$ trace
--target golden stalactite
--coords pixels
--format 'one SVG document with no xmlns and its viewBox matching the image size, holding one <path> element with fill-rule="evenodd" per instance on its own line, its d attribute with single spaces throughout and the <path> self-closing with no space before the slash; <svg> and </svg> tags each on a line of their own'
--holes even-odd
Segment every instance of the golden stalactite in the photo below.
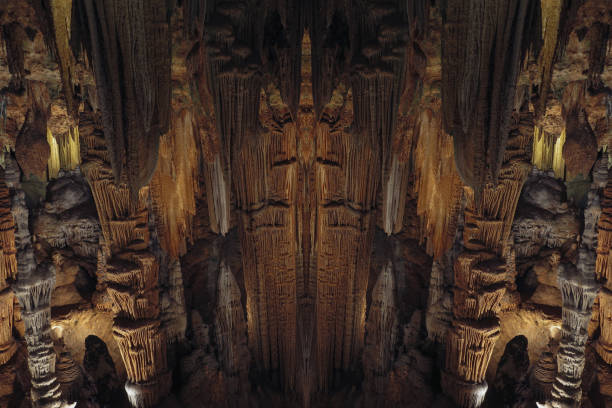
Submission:
<svg viewBox="0 0 612 408">
<path fill-rule="evenodd" d="M 565 179 L 565 162 L 563 158 L 563 148 L 566 137 L 565 130 L 562 131 L 560 135 L 556 137 L 543 131 L 540 127 L 534 127 L 534 132 L 532 154 L 532 164 L 541 170 L 552 170 L 556 178 Z"/>
<path fill-rule="evenodd" d="M 196 209 L 196 197 L 199 191 L 199 171 L 200 166 L 199 157 L 196 141 L 196 129 L 191 110 L 184 109 L 179 112 L 172 113 L 171 130 L 160 138 L 159 159 L 157 167 L 150 184 L 150 192 L 152 200 L 152 208 L 156 217 L 161 246 L 171 257 L 177 258 L 186 252 L 188 242 L 192 241 L 192 227 Z"/>
<path fill-rule="evenodd" d="M 453 141 L 450 135 L 446 134 L 441 126 L 439 115 L 433 109 L 425 109 L 420 114 L 417 125 L 418 133 L 418 139 L 414 155 L 415 159 L 415 178 L 414 191 L 417 196 L 417 212 L 421 221 L 421 235 L 427 242 L 427 252 L 437 259 L 443 255 L 452 244 L 458 215 L 459 215 L 463 184 L 455 168 L 453 152 Z"/>
</svg>

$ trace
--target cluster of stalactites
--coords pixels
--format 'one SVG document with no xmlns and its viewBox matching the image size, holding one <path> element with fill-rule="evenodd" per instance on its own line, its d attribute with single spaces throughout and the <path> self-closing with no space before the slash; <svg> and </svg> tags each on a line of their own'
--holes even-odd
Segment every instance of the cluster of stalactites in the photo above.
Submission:
<svg viewBox="0 0 612 408">
<path fill-rule="evenodd" d="M 477 197 L 481 195 L 487 182 L 497 182 L 504 157 L 509 132 L 516 87 L 522 60 L 527 48 L 525 43 L 528 39 L 529 22 L 537 12 L 526 0 L 500 1 L 471 1 L 453 0 L 445 4 L 442 39 L 442 111 L 446 131 L 453 136 L 457 169 L 465 184 L 473 188 Z M 479 67 L 489 67 L 484 71 Z"/>
<path fill-rule="evenodd" d="M 126 182 L 131 195 L 135 198 L 140 188 L 148 184 L 156 167 L 160 135 L 167 132 L 170 118 L 171 80 L 171 42 L 170 17 L 172 13 L 166 1 L 120 0 L 96 1 L 87 0 L 75 3 L 72 26 L 80 30 L 78 37 L 87 52 L 93 68 L 104 133 L 112 167 L 114 179 L 117 183 Z"/>
<path fill-rule="evenodd" d="M 53 179 L 58 177 L 60 170 L 74 170 L 80 163 L 80 144 L 79 140 L 78 127 L 74 127 L 69 129 L 67 133 L 56 136 L 52 134 L 49 128 L 47 130 L 47 139 L 50 149 L 50 153 L 48 161 L 48 178 Z"/>
</svg>

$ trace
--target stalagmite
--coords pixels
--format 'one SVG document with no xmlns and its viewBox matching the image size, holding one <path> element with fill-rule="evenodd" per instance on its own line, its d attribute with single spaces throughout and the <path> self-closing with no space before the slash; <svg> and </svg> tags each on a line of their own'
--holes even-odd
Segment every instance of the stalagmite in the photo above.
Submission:
<svg viewBox="0 0 612 408">
<path fill-rule="evenodd" d="M 244 387 L 248 382 L 248 371 L 249 353 L 246 343 L 247 326 L 242 305 L 240 300 L 241 294 L 235 278 L 229 267 L 222 262 L 220 268 L 218 287 L 217 310 L 215 322 L 215 332 L 220 354 L 220 363 L 227 381 L 228 391 L 244 401 L 246 391 Z"/>
<path fill-rule="evenodd" d="M 557 362 L 554 354 L 549 350 L 545 350 L 540 356 L 533 370 L 531 377 L 531 386 L 533 390 L 536 402 L 543 403 L 549 399 L 551 395 L 552 387 L 557 371 Z"/>
<path fill-rule="evenodd" d="M 55 372 L 56 355 L 54 350 L 50 332 L 51 314 L 50 305 L 51 293 L 55 285 L 55 267 L 49 263 L 38 263 L 35 259 L 29 227 L 28 209 L 25 203 L 25 193 L 16 185 L 12 199 L 12 213 L 15 219 L 16 229 L 15 240 L 17 252 L 18 278 L 13 288 L 21 306 L 21 314 L 25 324 L 25 337 L 28 350 L 28 364 L 31 376 L 32 389 L 30 394 L 35 407 L 56 408 L 61 407 L 61 393 Z"/>
<path fill-rule="evenodd" d="M 123 184 L 117 185 L 113 180 L 109 159 L 94 112 L 86 111 L 81 114 L 80 129 L 84 173 L 89 181 L 98 212 L 104 239 L 101 254 L 99 278 L 105 286 L 115 314 L 113 333 L 126 368 L 128 378 L 125 387 L 129 400 L 133 407 L 142 408 L 155 406 L 169 391 L 171 386 L 171 376 L 167 366 L 166 345 L 166 332 L 160 326 L 160 305 L 158 281 L 158 261 L 148 247 L 150 238 L 147 222 L 148 212 L 146 204 L 149 193 L 148 187 L 141 189 L 137 198 L 133 198 L 127 185 Z"/>
<path fill-rule="evenodd" d="M 554 407 L 568 407 L 579 406 L 582 398 L 582 391 L 581 387 L 582 375 L 585 365 L 585 347 L 588 337 L 587 328 L 591 319 L 591 310 L 600 286 L 596 281 L 595 266 L 595 251 L 597 247 L 597 237 L 596 233 L 598 220 L 601 212 L 599 192 L 607 184 L 607 156 L 597 162 L 593 171 L 593 182 L 589 191 L 587 205 L 584 211 L 584 227 L 578 252 L 576 266 L 568 263 L 562 264 L 562 268 L 559 274 L 559 281 L 563 302 L 563 319 L 562 334 L 559 350 L 557 354 L 558 372 L 553 387 L 550 405 Z"/>
<path fill-rule="evenodd" d="M 397 309 L 395 303 L 395 291 L 394 276 L 391 263 L 388 263 L 381 271 L 372 292 L 372 301 L 366 323 L 366 333 L 364 351 L 364 374 L 365 378 L 374 393 L 380 395 L 384 394 L 387 378 L 393 364 L 398 325 L 397 316 Z"/>
<path fill-rule="evenodd" d="M 500 334 L 500 325 L 496 316 L 500 309 L 508 282 L 508 260 L 504 258 L 506 246 L 520 192 L 529 170 L 527 151 L 533 132 L 533 116 L 528 112 L 513 113 L 514 121 L 503 156 L 503 163 L 499 172 L 499 184 L 487 184 L 478 197 L 472 189 L 466 189 L 467 202 L 463 235 L 464 251 L 457 256 L 454 266 L 455 282 L 453 314 L 454 319 L 446 337 L 446 360 L 441 383 L 445 391 L 460 407 L 479 407 L 483 402 L 487 387 L 485 376 L 494 345 Z"/>
</svg>

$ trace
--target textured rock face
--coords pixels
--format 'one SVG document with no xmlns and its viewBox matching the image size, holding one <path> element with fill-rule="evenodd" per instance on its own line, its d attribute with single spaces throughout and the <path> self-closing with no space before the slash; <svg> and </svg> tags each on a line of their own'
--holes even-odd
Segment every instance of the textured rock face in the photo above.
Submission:
<svg viewBox="0 0 612 408">
<path fill-rule="evenodd" d="M 0 406 L 77 404 L 85 406 L 238 407 L 529 406 L 534 404 L 604 406 L 612 401 L 610 186 L 606 155 L 611 139 L 610 9 L 606 1 L 418 0 L 208 0 L 26 0 L 0 3 L 0 179 L 0 264 Z"/>
</svg>

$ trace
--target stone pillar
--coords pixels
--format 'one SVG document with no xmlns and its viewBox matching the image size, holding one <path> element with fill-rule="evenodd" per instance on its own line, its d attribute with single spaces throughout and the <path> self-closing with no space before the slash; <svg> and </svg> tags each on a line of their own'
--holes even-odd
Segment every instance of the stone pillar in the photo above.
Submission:
<svg viewBox="0 0 612 408">
<path fill-rule="evenodd" d="M 460 407 L 477 407 L 482 404 L 488 387 L 484 377 L 496 342 L 500 335 L 500 324 L 497 316 L 508 286 L 509 276 L 505 249 L 521 189 L 530 167 L 526 149 L 533 133 L 533 118 L 530 112 L 515 113 L 513 126 L 507 144 L 508 149 L 500 170 L 498 183 L 488 183 L 478 197 L 472 189 L 466 189 L 467 200 L 463 238 L 464 250 L 457 257 L 454 263 L 455 281 L 452 324 L 446 335 L 446 354 L 445 367 L 442 373 L 442 388 Z"/>
<path fill-rule="evenodd" d="M 581 406 L 582 394 L 581 384 L 585 363 L 585 347 L 588 337 L 588 328 L 592 313 L 592 308 L 600 286 L 596 279 L 595 267 L 596 261 L 597 235 L 597 224 L 601 211 L 599 195 L 599 190 L 605 186 L 607 181 L 607 157 L 596 162 L 593 172 L 593 182 L 587 198 L 587 205 L 584 211 L 584 229 L 579 247 L 576 266 L 566 263 L 560 265 L 559 280 L 563 300 L 562 333 L 557 359 L 558 371 L 553 387 L 551 400 L 549 405 L 556 408 Z"/>
<path fill-rule="evenodd" d="M 12 212 L 16 226 L 15 242 L 17 251 L 18 280 L 12 285 L 21 308 L 21 316 L 25 324 L 25 338 L 28 351 L 28 364 L 31 376 L 31 396 L 34 407 L 59 408 L 62 404 L 60 387 L 55 372 L 55 366 L 56 356 L 50 332 L 51 314 L 50 306 L 51 294 L 55 284 L 55 269 L 52 263 L 48 262 L 40 263 L 35 259 L 31 236 L 29 230 L 29 212 L 25 200 L 25 193 L 19 188 L 18 171 L 15 179 L 8 183 L 15 188 L 12 198 Z M 9 164 L 16 166 L 15 162 Z"/>
</svg>

